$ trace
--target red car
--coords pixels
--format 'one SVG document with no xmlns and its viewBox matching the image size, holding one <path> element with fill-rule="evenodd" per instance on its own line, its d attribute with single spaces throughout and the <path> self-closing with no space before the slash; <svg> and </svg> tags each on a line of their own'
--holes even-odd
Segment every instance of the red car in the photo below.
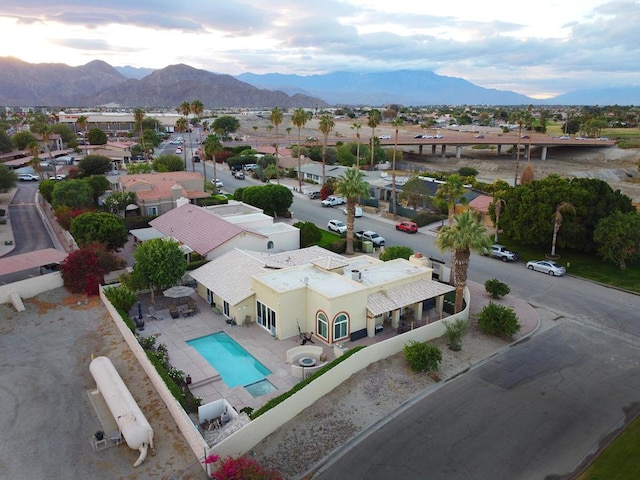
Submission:
<svg viewBox="0 0 640 480">
<path fill-rule="evenodd" d="M 396 230 L 404 231 L 408 233 L 415 233 L 418 231 L 418 227 L 416 223 L 406 221 L 408 222 L 400 222 L 396 224 Z"/>
</svg>

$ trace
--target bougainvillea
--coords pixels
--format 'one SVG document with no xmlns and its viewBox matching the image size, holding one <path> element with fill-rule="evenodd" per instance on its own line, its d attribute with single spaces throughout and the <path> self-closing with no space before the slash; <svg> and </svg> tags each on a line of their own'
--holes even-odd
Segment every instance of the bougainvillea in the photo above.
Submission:
<svg viewBox="0 0 640 480">
<path fill-rule="evenodd" d="M 282 480 L 282 477 L 276 472 L 265 468 L 259 465 L 255 460 L 244 457 L 228 457 L 223 460 L 217 455 L 209 455 L 204 462 L 206 464 L 216 464 L 215 469 L 212 473 L 210 478 L 216 480 Z"/>
<path fill-rule="evenodd" d="M 98 295 L 99 285 L 103 282 L 104 274 L 123 267 L 124 260 L 105 250 L 104 245 L 98 244 L 90 244 L 69 254 L 62 264 L 62 276 L 65 287 L 74 293 L 84 293 L 88 295 Z"/>
</svg>

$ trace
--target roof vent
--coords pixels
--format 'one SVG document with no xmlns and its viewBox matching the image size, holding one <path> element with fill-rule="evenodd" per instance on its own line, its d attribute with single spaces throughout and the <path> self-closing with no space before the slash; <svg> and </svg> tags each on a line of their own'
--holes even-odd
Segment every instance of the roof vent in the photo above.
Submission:
<svg viewBox="0 0 640 480">
<path fill-rule="evenodd" d="M 352 280 L 359 282 L 361 281 L 361 272 L 358 270 L 352 270 L 351 273 Z"/>
</svg>

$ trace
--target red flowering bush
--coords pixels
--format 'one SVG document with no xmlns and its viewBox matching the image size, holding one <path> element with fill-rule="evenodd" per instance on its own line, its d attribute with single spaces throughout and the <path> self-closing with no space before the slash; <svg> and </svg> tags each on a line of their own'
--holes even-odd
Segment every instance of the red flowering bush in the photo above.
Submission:
<svg viewBox="0 0 640 480">
<path fill-rule="evenodd" d="M 216 470 L 212 472 L 211 479 L 216 480 L 282 480 L 282 478 L 277 472 L 266 469 L 258 464 L 255 460 L 244 457 L 228 457 L 221 461 L 219 455 L 209 455 L 204 462 L 206 464 L 216 464 Z"/>
<path fill-rule="evenodd" d="M 74 293 L 84 293 L 88 295 L 97 295 L 99 290 L 99 286 L 103 280 L 105 273 L 122 268 L 125 262 L 122 258 L 116 256 L 105 249 L 104 245 L 100 244 L 89 244 L 69 254 L 62 264 L 62 276 L 65 287 Z"/>
</svg>

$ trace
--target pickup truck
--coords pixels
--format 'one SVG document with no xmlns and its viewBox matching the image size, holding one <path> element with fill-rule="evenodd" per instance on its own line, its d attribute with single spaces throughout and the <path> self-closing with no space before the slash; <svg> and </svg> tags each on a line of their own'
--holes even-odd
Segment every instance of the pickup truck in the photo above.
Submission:
<svg viewBox="0 0 640 480">
<path fill-rule="evenodd" d="M 383 247 L 385 246 L 385 239 L 374 231 L 355 231 L 355 237 L 363 241 L 371 241 L 376 248 Z"/>
<path fill-rule="evenodd" d="M 512 261 L 517 261 L 517 254 L 508 250 L 504 245 L 494 244 L 489 251 L 486 252 L 486 255 L 489 255 L 495 258 L 501 259 L 503 262 Z"/>
<path fill-rule="evenodd" d="M 346 199 L 342 197 L 331 195 L 333 196 L 328 196 L 324 201 L 323 199 L 321 203 L 323 207 L 331 207 L 339 205 L 344 204 L 346 203 Z"/>
</svg>

